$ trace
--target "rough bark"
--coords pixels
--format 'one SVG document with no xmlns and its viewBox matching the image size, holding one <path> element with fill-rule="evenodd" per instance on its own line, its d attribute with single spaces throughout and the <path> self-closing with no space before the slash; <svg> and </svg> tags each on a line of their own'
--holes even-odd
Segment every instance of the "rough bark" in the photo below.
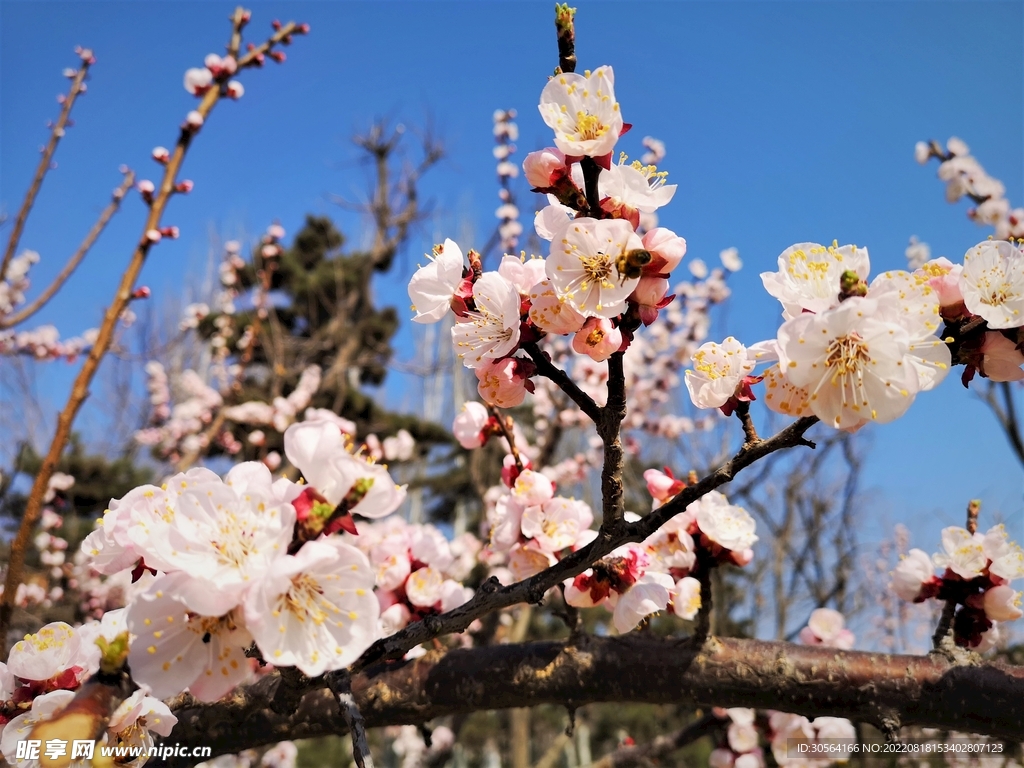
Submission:
<svg viewBox="0 0 1024 768">
<path fill-rule="evenodd" d="M 626 702 L 777 709 L 809 716 L 840 716 L 891 731 L 893 727 L 915 725 L 978 733 L 1015 740 L 1024 738 L 1024 668 L 998 664 L 954 665 L 941 655 L 915 656 L 867 653 L 753 640 L 712 638 L 699 649 L 688 639 L 664 639 L 634 634 L 613 638 L 582 637 L 574 646 L 561 642 L 540 642 L 431 653 L 414 661 L 381 664 L 353 677 L 351 690 L 368 727 L 423 723 L 437 717 L 484 710 L 555 704 L 572 708 L 595 702 Z M 185 695 L 174 706 L 179 722 L 169 739 L 178 743 L 211 745 L 216 755 L 287 739 L 346 733 L 346 726 L 329 689 L 320 681 L 311 681 L 299 704 L 276 713 L 268 704 L 279 682 L 276 672 L 220 703 L 202 704 Z"/>
</svg>

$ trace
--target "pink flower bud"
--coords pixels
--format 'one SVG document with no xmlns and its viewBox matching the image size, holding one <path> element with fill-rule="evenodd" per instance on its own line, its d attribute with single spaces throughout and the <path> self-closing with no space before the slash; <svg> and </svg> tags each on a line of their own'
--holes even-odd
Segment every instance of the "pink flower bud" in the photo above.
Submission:
<svg viewBox="0 0 1024 768">
<path fill-rule="evenodd" d="M 186 194 L 192 191 L 194 184 L 192 180 L 186 180 L 181 181 L 176 184 L 175 189 L 176 192 Z"/>
<path fill-rule="evenodd" d="M 205 57 L 204 62 L 205 67 L 216 77 L 222 67 L 222 60 L 220 56 L 214 53 L 210 53 Z"/>
<path fill-rule="evenodd" d="M 524 160 L 523 167 L 527 181 L 533 188 L 544 189 L 554 186 L 558 180 L 566 174 L 565 157 L 561 151 L 553 147 L 549 147 L 542 150 L 529 153 Z"/>
<path fill-rule="evenodd" d="M 146 232 L 145 238 L 151 243 L 158 243 L 162 238 L 162 234 L 159 230 L 155 229 L 151 229 Z"/>
<path fill-rule="evenodd" d="M 666 467 L 665 474 L 656 469 L 647 469 L 643 474 L 649 492 L 653 498 L 664 503 L 676 495 L 685 487 L 685 483 L 673 477 L 670 470 Z"/>
<path fill-rule="evenodd" d="M 63 105 L 66 100 L 66 96 L 62 93 L 57 95 L 57 103 Z"/>
<path fill-rule="evenodd" d="M 193 95 L 198 96 L 202 95 L 211 85 L 213 81 L 213 75 L 210 70 L 205 68 L 191 68 L 187 70 L 184 76 L 184 88 Z"/>
<path fill-rule="evenodd" d="M 135 290 L 132 294 L 132 299 L 148 299 L 151 295 L 151 291 L 149 287 L 145 286 L 141 286 Z"/>
<path fill-rule="evenodd" d="M 277 240 L 280 240 L 284 238 L 286 233 L 283 227 L 279 224 L 275 224 L 268 227 L 267 231 L 267 235 Z"/>
<path fill-rule="evenodd" d="M 658 317 L 658 310 L 666 306 L 674 297 L 667 297 L 669 283 L 667 279 L 643 274 L 629 299 L 637 304 L 643 325 L 650 325 Z"/>
<path fill-rule="evenodd" d="M 644 269 L 645 273 L 654 275 L 670 273 L 679 264 L 686 252 L 686 241 L 670 230 L 659 227 L 648 231 L 643 238 L 643 245 L 652 255 L 652 260 Z"/>
<path fill-rule="evenodd" d="M 148 203 L 152 202 L 155 187 L 152 181 L 148 180 L 141 180 L 136 185 L 136 187 L 144 201 Z"/>
<path fill-rule="evenodd" d="M 277 63 L 283 63 L 286 59 L 286 54 L 281 51 L 271 51 L 268 55 Z"/>
<path fill-rule="evenodd" d="M 168 226 L 161 228 L 160 232 L 162 236 L 171 239 L 178 239 L 180 232 L 178 226 Z"/>
<path fill-rule="evenodd" d="M 63 75 L 69 79 L 74 79 L 77 75 L 77 70 L 70 68 L 65 68 L 63 71 Z"/>
<path fill-rule="evenodd" d="M 307 22 L 297 26 L 296 33 L 303 34 L 308 34 L 310 30 L 310 26 Z"/>
<path fill-rule="evenodd" d="M 231 98 L 236 100 L 240 98 L 244 95 L 244 88 L 240 82 L 232 79 L 227 86 L 227 95 Z"/>
<path fill-rule="evenodd" d="M 271 23 L 272 27 L 275 31 L 279 31 L 283 26 L 281 21 L 275 18 Z"/>
<path fill-rule="evenodd" d="M 587 355 L 597 362 L 601 362 L 606 360 L 622 346 L 622 336 L 620 331 L 612 326 L 611 322 L 608 318 L 600 317 L 592 317 L 587 319 L 582 328 L 575 334 L 572 346 L 577 353 Z"/>
<path fill-rule="evenodd" d="M 165 164 L 169 161 L 170 155 L 169 151 L 165 147 L 159 146 L 152 149 L 152 156 L 154 160 L 161 164 Z"/>
<path fill-rule="evenodd" d="M 467 401 L 458 415 L 454 419 L 452 430 L 454 435 L 462 447 L 466 449 L 472 449 L 480 447 L 487 441 L 487 434 L 483 431 L 490 421 L 490 416 L 485 406 L 475 401 Z"/>
<path fill-rule="evenodd" d="M 203 115 L 194 109 L 187 114 L 185 124 L 188 128 L 194 131 L 199 129 L 203 125 L 204 121 Z"/>
</svg>

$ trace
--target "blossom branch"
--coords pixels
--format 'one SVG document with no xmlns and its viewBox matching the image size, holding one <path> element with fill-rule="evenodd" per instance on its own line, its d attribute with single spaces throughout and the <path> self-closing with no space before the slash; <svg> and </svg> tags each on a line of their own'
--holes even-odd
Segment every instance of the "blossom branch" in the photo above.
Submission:
<svg viewBox="0 0 1024 768">
<path fill-rule="evenodd" d="M 72 108 L 77 98 L 85 89 L 84 83 L 90 67 L 95 61 L 91 51 L 83 50 L 80 54 L 82 65 L 75 74 L 69 91 L 63 102 L 62 110 L 51 132 L 49 140 L 42 153 L 39 165 L 16 217 L 0 266 L 0 281 L 6 276 L 7 269 L 17 249 L 27 219 L 46 174 L 51 166 L 51 161 L 60 140 L 65 134 Z"/>
<path fill-rule="evenodd" d="M 638 522 L 624 525 L 597 538 L 591 544 L 567 555 L 556 564 L 525 580 L 502 587 L 494 577 L 487 580 L 469 601 L 459 607 L 440 615 L 430 616 L 409 625 L 395 634 L 377 641 L 350 666 L 351 672 L 357 673 L 376 663 L 400 658 L 411 649 L 440 635 L 464 632 L 474 620 L 495 611 L 520 603 L 539 603 L 549 589 L 579 574 L 622 544 L 644 540 L 691 503 L 728 482 L 740 471 L 756 461 L 776 451 L 800 445 L 813 446 L 802 434 L 819 420 L 814 417 L 804 417 L 750 449 L 741 450 L 732 459 L 698 483 L 686 487 L 670 501 Z"/>
<path fill-rule="evenodd" d="M 119 319 L 131 300 L 134 287 L 147 256 L 154 243 L 149 234 L 159 230 L 162 216 L 176 188 L 177 175 L 197 130 L 193 122 L 186 122 L 181 128 L 178 140 L 167 161 L 163 178 L 149 210 L 140 240 L 121 279 L 113 300 L 107 310 L 95 340 L 74 382 L 70 396 L 58 419 L 55 434 L 32 487 L 17 535 L 11 545 L 5 588 L 0 600 L 0 657 L 6 656 L 7 634 L 13 612 L 17 587 L 22 581 L 25 553 L 42 510 L 43 500 L 48 485 L 70 436 L 73 423 L 89 392 L 90 386 L 102 359 L 110 347 Z M 261 56 L 290 35 L 302 31 L 299 26 L 292 21 L 279 30 L 266 42 L 252 50 L 238 62 L 238 69 L 258 65 Z M 195 111 L 201 126 L 226 91 L 226 83 L 207 89 Z M 233 20 L 235 30 L 247 14 L 236 11 Z"/>
<path fill-rule="evenodd" d="M 955 643 L 952 630 L 958 603 L 957 599 L 950 599 L 945 602 L 939 622 L 932 639 L 933 643 L 933 649 L 955 657 L 957 647 Z M 973 536 L 977 531 L 981 504 L 980 500 L 971 500 L 967 508 L 966 531 Z"/>
<path fill-rule="evenodd" d="M 509 446 L 509 452 L 513 456 L 517 469 L 521 472 L 525 469 L 521 456 L 515 443 L 513 432 L 510 425 L 511 417 L 504 417 L 498 408 L 488 403 L 486 406 L 488 410 L 494 418 L 501 432 Z"/>
<path fill-rule="evenodd" d="M 433 652 L 413 661 L 376 667 L 352 678 L 352 696 L 368 727 L 426 722 L 437 717 L 484 710 L 570 703 L 575 706 L 604 701 L 775 709 L 810 716 L 835 716 L 882 726 L 917 725 L 1017 739 L 1024 728 L 1024 712 L 1018 704 L 1024 693 L 1024 669 L 995 662 L 967 668 L 936 655 L 914 656 L 837 650 L 833 648 L 723 637 L 698 647 L 686 641 L 633 633 L 614 638 L 584 637 L 577 643 L 539 642 Z M 296 708 L 277 714 L 264 705 L 277 672 L 217 703 L 204 705 L 184 694 L 174 710 L 179 722 L 170 738 L 184 744 L 208 744 L 221 754 L 289 738 L 305 738 L 347 732 L 333 695 L 321 681 L 313 683 Z"/>
<path fill-rule="evenodd" d="M 50 285 L 33 301 L 15 314 L 0 319 L 0 329 L 14 326 L 29 318 L 42 308 L 60 289 L 84 258 L 113 216 L 118 211 L 126 193 L 131 189 L 134 183 L 135 175 L 133 171 L 126 170 L 121 184 L 114 191 L 113 198 L 88 233 L 76 251 Z"/>
<path fill-rule="evenodd" d="M 522 349 L 527 352 L 537 366 L 539 373 L 553 382 L 589 417 L 596 423 L 599 421 L 601 410 L 591 397 L 582 391 L 576 383 L 562 370 L 552 363 L 549 356 L 539 348 L 536 343 L 522 345 Z"/>
</svg>

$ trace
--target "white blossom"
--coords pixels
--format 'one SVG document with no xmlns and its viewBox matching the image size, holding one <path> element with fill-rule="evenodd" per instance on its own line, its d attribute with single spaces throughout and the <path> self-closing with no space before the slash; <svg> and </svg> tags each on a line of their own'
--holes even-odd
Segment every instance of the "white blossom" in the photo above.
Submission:
<svg viewBox="0 0 1024 768">
<path fill-rule="evenodd" d="M 493 360 L 505 357 L 515 350 L 520 338 L 520 314 L 521 302 L 519 293 L 514 285 L 496 272 L 484 273 L 473 285 L 473 294 L 476 310 L 469 312 L 452 327 L 452 341 L 465 366 L 472 369 L 480 367 L 486 359 Z"/>
<path fill-rule="evenodd" d="M 566 298 L 579 313 L 588 317 L 599 316 L 614 318 L 626 308 L 626 300 L 639 281 L 639 275 L 633 279 L 619 272 L 619 263 L 630 251 L 643 250 L 642 240 L 625 220 L 600 220 L 581 218 L 571 223 L 560 240 L 552 242 L 551 256 L 546 261 L 547 275 L 558 295 Z"/>
<path fill-rule="evenodd" d="M 572 73 L 559 74 L 549 80 L 541 95 L 539 110 L 546 124 L 555 131 L 555 146 L 566 155 L 574 157 L 599 157 L 609 154 L 613 149 L 623 128 L 623 118 L 614 94 L 614 74 L 611 67 L 603 66 L 583 75 Z"/>
<path fill-rule="evenodd" d="M 1024 324 L 1024 252 L 1008 241 L 983 241 L 966 252 L 960 279 L 960 286 L 965 304 L 969 311 L 984 318 L 991 329 L 1017 328 Z"/>
<path fill-rule="evenodd" d="M 440 321 L 449 310 L 452 299 L 463 277 L 464 259 L 462 251 L 456 243 L 450 239 L 446 239 L 443 245 L 436 248 L 428 264 L 420 268 L 413 276 L 408 287 L 408 293 L 413 304 L 412 309 L 417 313 L 413 320 L 419 323 L 430 323 Z"/>
</svg>

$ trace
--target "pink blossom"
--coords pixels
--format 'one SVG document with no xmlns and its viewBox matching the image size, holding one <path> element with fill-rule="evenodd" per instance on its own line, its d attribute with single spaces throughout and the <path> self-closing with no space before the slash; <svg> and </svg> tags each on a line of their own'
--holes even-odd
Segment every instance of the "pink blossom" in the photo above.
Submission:
<svg viewBox="0 0 1024 768">
<path fill-rule="evenodd" d="M 1024 362 L 1024 356 L 1014 342 L 998 331 L 987 331 L 984 335 L 983 342 L 979 350 L 982 356 L 980 371 L 984 376 L 995 382 L 1003 382 L 1018 381 L 1024 378 L 1024 371 L 1020 367 Z"/>
<path fill-rule="evenodd" d="M 658 312 L 670 303 L 675 296 L 668 296 L 669 286 L 668 280 L 664 278 L 645 274 L 641 278 L 630 299 L 637 304 L 641 319 L 644 325 L 650 325 L 658 318 Z"/>
<path fill-rule="evenodd" d="M 686 252 L 686 241 L 670 230 L 659 227 L 651 230 L 642 237 L 643 247 L 652 254 L 652 261 L 645 267 L 644 272 L 651 275 L 667 274 L 673 271 L 682 259 Z"/>
<path fill-rule="evenodd" d="M 665 473 L 653 468 L 645 471 L 643 476 L 647 484 L 647 489 L 653 498 L 662 502 L 666 502 L 677 494 L 685 487 L 685 483 L 673 477 L 670 470 L 666 466 Z"/>
<path fill-rule="evenodd" d="M 572 344 L 574 350 L 578 353 L 587 355 L 597 362 L 602 362 L 606 360 L 615 352 L 619 350 L 622 344 L 622 332 L 613 327 L 611 321 L 604 317 L 589 317 L 581 329 L 576 332 Z"/>
<path fill-rule="evenodd" d="M 510 408 L 520 405 L 525 399 L 528 379 L 517 371 L 518 365 L 515 359 L 507 358 L 495 361 L 484 359 L 475 370 L 479 382 L 478 391 L 482 399 L 491 404 L 501 408 Z"/>
<path fill-rule="evenodd" d="M 524 160 L 523 167 L 527 181 L 534 189 L 547 189 L 553 187 L 562 178 L 566 175 L 565 155 L 558 149 L 554 147 L 549 147 L 542 150 L 529 153 Z"/>
<path fill-rule="evenodd" d="M 210 70 L 205 68 L 191 68 L 187 70 L 184 76 L 184 86 L 187 91 L 192 94 L 198 96 L 205 92 L 209 88 L 213 81 L 213 75 Z"/>
<path fill-rule="evenodd" d="M 455 437 L 463 448 L 472 449 L 480 447 L 485 443 L 487 438 L 483 431 L 487 425 L 490 418 L 487 408 L 479 402 L 473 401 L 467 401 L 458 415 L 454 419 L 452 429 Z"/>
</svg>

